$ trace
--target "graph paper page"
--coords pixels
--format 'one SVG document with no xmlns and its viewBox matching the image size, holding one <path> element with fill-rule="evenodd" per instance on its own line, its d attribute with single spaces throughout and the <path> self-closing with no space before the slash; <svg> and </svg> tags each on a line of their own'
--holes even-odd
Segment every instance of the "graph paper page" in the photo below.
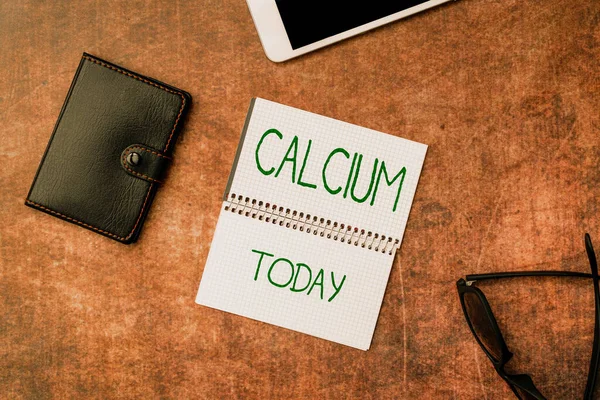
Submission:
<svg viewBox="0 0 600 400">
<path fill-rule="evenodd" d="M 381 234 L 401 240 L 404 232 L 426 152 L 427 146 L 422 144 L 262 99 L 255 99 L 240 144 L 239 154 L 231 174 L 228 192 L 259 200 L 301 212 Z"/>
<path fill-rule="evenodd" d="M 369 349 L 394 256 L 325 238 L 297 230 L 290 229 L 227 211 L 223 207 L 216 229 L 196 300 L 200 304 L 364 350 Z"/>
</svg>

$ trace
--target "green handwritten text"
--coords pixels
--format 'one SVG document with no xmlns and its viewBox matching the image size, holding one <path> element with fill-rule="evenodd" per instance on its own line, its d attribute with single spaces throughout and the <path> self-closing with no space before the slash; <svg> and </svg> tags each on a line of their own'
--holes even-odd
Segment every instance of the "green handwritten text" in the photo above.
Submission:
<svg viewBox="0 0 600 400">
<path fill-rule="evenodd" d="M 321 182 L 316 184 L 314 178 L 307 177 L 307 165 L 311 165 L 309 159 L 313 141 L 308 139 L 305 150 L 298 136 L 293 136 L 290 142 L 286 145 L 286 138 L 279 130 L 272 128 L 264 132 L 257 144 L 255 150 L 255 159 L 257 168 L 261 174 L 277 178 L 281 176 L 290 176 L 291 183 L 311 189 L 324 188 L 326 192 L 333 196 L 340 195 L 345 199 L 347 198 L 356 203 L 364 203 L 374 206 L 379 190 L 395 190 L 395 198 L 392 208 L 392 213 L 397 210 L 407 169 L 403 167 L 391 178 L 385 162 L 379 158 L 374 159 L 372 166 L 363 165 L 363 154 L 355 153 L 351 156 L 349 151 L 341 147 L 335 148 L 329 153 L 320 169 L 321 173 Z M 286 146 L 286 151 L 280 155 L 280 162 L 273 165 L 264 165 L 259 154 L 263 151 L 272 153 L 278 142 Z M 357 193 L 357 186 L 368 188 L 363 193 Z M 386 185 L 379 185 L 383 179 Z M 370 179 L 366 187 L 366 179 Z"/>
<path fill-rule="evenodd" d="M 346 274 L 336 283 L 336 276 L 332 270 L 328 276 L 321 267 L 315 275 L 313 273 L 313 268 L 303 263 L 295 263 L 286 258 L 280 257 L 272 260 L 276 255 L 260 250 L 252 249 L 252 252 L 259 255 L 254 273 L 254 281 L 258 281 L 261 277 L 277 288 L 289 288 L 290 292 L 301 293 L 306 291 L 306 295 L 315 297 L 316 296 L 321 300 L 327 299 L 327 302 L 331 302 L 339 295 L 346 280 Z M 265 268 L 261 270 L 264 265 Z"/>
</svg>

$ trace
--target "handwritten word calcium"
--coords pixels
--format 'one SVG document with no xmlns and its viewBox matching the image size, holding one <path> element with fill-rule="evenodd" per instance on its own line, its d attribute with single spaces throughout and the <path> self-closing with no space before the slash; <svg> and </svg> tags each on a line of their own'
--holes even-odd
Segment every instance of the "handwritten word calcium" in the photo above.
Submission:
<svg viewBox="0 0 600 400">
<path fill-rule="evenodd" d="M 337 282 L 332 270 L 329 277 L 322 268 L 313 276 L 313 269 L 304 263 L 295 263 L 283 257 L 266 261 L 265 258 L 274 258 L 274 255 L 263 251 L 253 249 L 252 252 L 260 254 L 254 276 L 254 281 L 257 281 L 261 273 L 261 268 L 265 259 L 265 268 L 262 273 L 271 284 L 279 288 L 284 288 L 289 287 L 290 291 L 298 293 L 306 291 L 307 296 L 314 292 L 319 295 L 320 299 L 324 300 L 324 295 L 328 296 L 327 301 L 332 302 L 340 292 L 346 279 L 346 274 Z"/>
<path fill-rule="evenodd" d="M 358 153 L 354 153 L 350 164 L 350 154 L 346 149 L 339 147 L 330 152 L 322 168 L 322 185 L 329 194 L 334 195 L 342 194 L 343 198 L 349 197 L 357 203 L 363 203 L 369 200 L 370 207 L 374 205 L 382 177 L 388 187 L 392 187 L 397 181 L 398 188 L 392 212 L 396 211 L 406 173 L 406 167 L 402 168 L 391 180 L 385 162 L 376 158 L 372 167 L 370 181 L 368 189 L 364 195 L 360 196 L 355 193 L 358 179 L 360 173 L 363 155 Z M 278 167 L 274 166 L 266 166 L 261 163 L 259 155 L 262 146 L 267 146 L 266 139 L 284 140 L 283 134 L 276 129 L 269 129 L 262 135 L 255 149 L 256 166 L 261 173 L 267 176 L 273 175 L 276 179 L 287 164 L 291 165 L 292 171 L 291 178 L 293 183 L 307 188 L 316 189 L 317 184 L 304 181 L 304 171 L 310 155 L 312 140 L 309 139 L 304 156 L 300 161 L 298 157 L 299 140 L 297 136 L 293 137 Z M 332 159 L 338 157 L 347 158 L 349 166 L 346 182 L 334 182 L 328 178 L 328 167 Z M 301 163 L 299 171 L 297 166 Z"/>
</svg>

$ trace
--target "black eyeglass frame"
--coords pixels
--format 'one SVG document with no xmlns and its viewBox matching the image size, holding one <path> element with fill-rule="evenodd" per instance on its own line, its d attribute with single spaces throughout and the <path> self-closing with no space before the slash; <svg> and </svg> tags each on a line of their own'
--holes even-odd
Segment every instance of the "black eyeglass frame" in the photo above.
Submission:
<svg viewBox="0 0 600 400">
<path fill-rule="evenodd" d="M 479 345 L 490 360 L 500 377 L 507 382 L 511 389 L 519 399 L 523 398 L 517 393 L 517 388 L 526 392 L 537 400 L 546 400 L 535 386 L 529 375 L 513 375 L 507 374 L 504 368 L 513 356 L 507 346 L 488 301 L 483 292 L 472 284 L 478 281 L 496 279 L 526 277 L 555 277 L 592 278 L 594 283 L 595 303 L 595 317 L 594 338 L 592 354 L 584 396 L 584 400 L 592 400 L 592 398 L 600 363 L 600 290 L 597 263 L 590 236 L 586 232 L 585 239 L 586 250 L 592 271 L 591 275 L 587 273 L 562 271 L 528 271 L 475 274 L 467 275 L 465 279 L 459 279 L 456 284 L 462 308 L 469 327 Z M 495 358 L 482 342 L 475 330 L 465 304 L 464 297 L 465 293 L 472 293 L 478 297 L 490 322 L 493 331 L 500 346 L 501 354 L 500 360 Z"/>
</svg>

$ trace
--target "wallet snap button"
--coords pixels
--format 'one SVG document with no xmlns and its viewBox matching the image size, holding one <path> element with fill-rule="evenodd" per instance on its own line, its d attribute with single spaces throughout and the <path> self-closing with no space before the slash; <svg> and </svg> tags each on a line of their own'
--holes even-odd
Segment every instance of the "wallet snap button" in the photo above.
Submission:
<svg viewBox="0 0 600 400">
<path fill-rule="evenodd" d="M 128 154 L 126 160 L 129 165 L 134 166 L 138 166 L 141 162 L 141 156 L 138 154 L 140 153 L 132 152 Z"/>
</svg>

